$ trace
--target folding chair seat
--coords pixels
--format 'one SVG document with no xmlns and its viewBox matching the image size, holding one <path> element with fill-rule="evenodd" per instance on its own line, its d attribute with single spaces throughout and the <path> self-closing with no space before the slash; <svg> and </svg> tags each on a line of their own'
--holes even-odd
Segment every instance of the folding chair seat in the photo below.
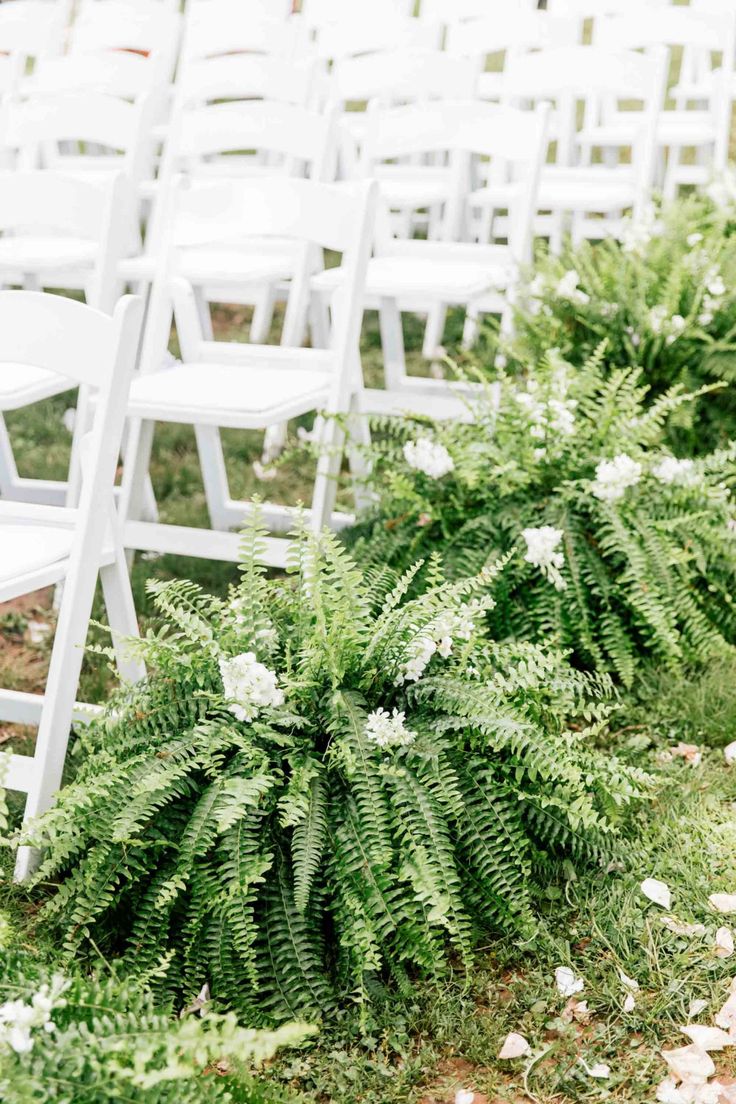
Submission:
<svg viewBox="0 0 736 1104">
<path fill-rule="evenodd" d="M 364 17 L 365 7 L 361 0 L 302 0 L 299 18 L 313 31 L 319 31 L 326 26 L 340 22 L 352 23 Z M 371 16 L 379 25 L 392 24 L 395 18 L 405 18 L 413 15 L 414 0 L 373 0 L 371 7 Z"/>
<path fill-rule="evenodd" d="M 453 198 L 446 208 L 443 241 L 400 240 L 391 236 L 388 218 L 379 219 L 374 252 L 366 274 L 366 305 L 379 308 L 387 393 L 363 391 L 364 408 L 382 410 L 396 396 L 435 396 L 438 413 L 459 412 L 446 383 L 407 375 L 400 313 L 403 309 L 429 314 L 430 322 L 425 340 L 425 357 L 434 358 L 441 338 L 447 306 L 463 306 L 469 313 L 466 339 L 471 340 L 476 318 L 482 313 L 499 313 L 508 328 L 514 289 L 520 266 L 531 259 L 531 221 L 536 202 L 536 192 L 546 141 L 547 108 L 542 105 L 533 113 L 490 104 L 474 101 L 371 110 L 372 132 L 365 144 L 387 158 L 442 150 L 450 154 L 454 179 Z M 490 158 L 504 178 L 512 181 L 502 204 L 508 208 L 505 244 L 462 241 L 469 220 L 468 197 L 476 158 Z M 339 270 L 331 269 L 313 279 L 314 288 L 330 294 L 340 281 Z M 485 222 L 491 235 L 493 217 Z"/>
<path fill-rule="evenodd" d="M 116 634 L 115 643 L 121 677 L 137 680 L 145 673 L 139 661 L 127 654 L 119 637 L 137 634 L 135 612 L 113 500 L 113 487 L 122 433 L 128 389 L 133 370 L 143 304 L 130 296 L 120 301 L 112 317 L 72 300 L 36 292 L 4 291 L 0 293 L 0 377 L 5 366 L 21 364 L 61 376 L 66 386 L 79 386 L 96 395 L 96 411 L 89 427 L 80 502 L 76 509 L 0 500 L 0 603 L 64 581 L 45 693 L 38 695 L 0 689 L 0 717 L 7 722 L 38 726 L 36 745 L 33 755 L 11 755 L 5 787 L 26 793 L 25 821 L 49 807 L 60 784 L 71 723 L 78 711 L 75 700 L 97 578 L 101 580 L 110 626 Z M 33 863 L 33 853 L 22 847 L 17 858 L 16 877 L 24 878 Z"/>
<path fill-rule="evenodd" d="M 663 182 L 665 196 L 673 197 L 681 184 L 705 184 L 714 171 L 723 171 L 727 163 L 731 118 L 730 89 L 733 84 L 736 49 L 736 10 L 717 12 L 678 7 L 663 9 L 647 9 L 633 13 L 596 19 L 594 27 L 594 41 L 615 49 L 642 49 L 646 51 L 667 47 L 680 55 L 684 76 L 710 73 L 707 90 L 701 87 L 699 97 L 705 97 L 706 108 L 688 110 L 682 87 L 675 89 L 676 110 L 668 110 L 663 101 L 656 132 L 656 140 L 662 152 L 669 151 Z M 583 127 L 578 140 L 586 147 L 620 145 L 633 141 L 633 130 L 629 113 L 618 113 L 614 108 L 603 110 L 601 119 Z M 682 160 L 685 149 L 695 149 L 697 156 L 695 164 Z M 718 71 L 714 71 L 712 59 L 719 54 L 723 63 Z"/>
<path fill-rule="evenodd" d="M 630 51 L 611 51 L 592 46 L 569 46 L 532 53 L 509 61 L 504 76 L 504 102 L 520 105 L 551 99 L 555 105 L 552 127 L 556 153 L 556 163 L 543 166 L 537 202 L 538 212 L 551 212 L 550 216 L 535 220 L 535 232 L 549 236 L 553 250 L 559 250 L 566 225 L 570 219 L 574 236 L 599 238 L 620 233 L 624 210 L 639 214 L 650 200 L 656 156 L 656 129 L 666 81 L 666 51 L 657 49 L 647 56 Z M 582 103 L 588 120 L 599 119 L 603 104 L 617 103 L 622 112 L 626 103 L 633 122 L 633 137 L 624 144 L 631 147 L 630 161 L 590 165 L 588 156 L 582 158 L 578 138 L 577 109 Z"/>
<path fill-rule="evenodd" d="M 266 430 L 272 425 L 311 412 L 347 413 L 360 387 L 359 334 L 365 269 L 370 249 L 374 185 L 332 186 L 282 177 L 272 179 L 179 184 L 174 192 L 162 248 L 161 266 L 154 285 L 142 356 L 142 372 L 131 389 L 130 414 L 133 419 L 123 481 L 123 504 L 126 547 L 236 561 L 239 537 L 228 530 L 243 524 L 250 505 L 231 499 L 218 430 L 223 427 Z M 191 281 L 180 278 L 179 252 L 208 248 L 233 236 L 237 239 L 287 238 L 299 243 L 300 260 L 291 282 L 281 347 L 212 341 Z M 196 433 L 211 528 L 200 530 L 138 521 L 143 477 L 147 470 L 155 420 L 192 425 Z M 322 349 L 300 348 L 308 302 L 313 251 L 327 248 L 342 253 L 345 279 L 334 305 L 331 335 Z M 333 513 L 335 479 L 341 456 L 341 431 L 334 419 L 325 420 L 323 430 L 325 453 L 319 464 L 310 514 L 313 527 L 347 523 L 347 518 Z M 295 520 L 291 508 L 266 503 L 264 516 L 276 534 L 288 532 Z M 173 309 L 183 361 L 167 369 L 159 368 L 168 340 Z M 289 541 L 276 535 L 267 542 L 267 562 L 283 567 Z M 236 294 L 249 277 L 247 262 L 233 283 Z"/>
</svg>

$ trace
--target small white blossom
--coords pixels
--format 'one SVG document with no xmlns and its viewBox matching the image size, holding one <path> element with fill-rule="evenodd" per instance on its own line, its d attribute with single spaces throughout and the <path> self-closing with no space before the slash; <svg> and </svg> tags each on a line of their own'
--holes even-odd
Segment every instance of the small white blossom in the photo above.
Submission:
<svg viewBox="0 0 736 1104">
<path fill-rule="evenodd" d="M 566 272 L 559 281 L 556 287 L 556 294 L 559 298 L 567 300 L 567 301 L 584 305 L 590 302 L 590 296 L 579 288 L 579 275 L 577 271 L 573 269 Z"/>
<path fill-rule="evenodd" d="M 693 247 L 698 244 L 704 239 L 702 233 L 695 232 L 688 235 L 686 239 L 688 246 Z"/>
<path fill-rule="evenodd" d="M 659 305 L 650 309 L 648 318 L 650 329 L 657 335 L 663 332 L 667 317 L 667 312 L 665 306 Z"/>
<path fill-rule="evenodd" d="M 671 317 L 669 321 L 669 333 L 666 339 L 666 344 L 672 344 L 682 333 L 686 327 L 686 320 L 682 315 L 676 314 Z"/>
<path fill-rule="evenodd" d="M 476 611 L 472 602 L 456 610 L 446 611 L 425 627 L 423 631 L 411 640 L 407 648 L 406 659 L 396 682 L 400 685 L 406 682 L 416 682 L 421 678 L 433 656 L 437 654 L 446 659 L 451 655 L 456 640 L 468 641 L 475 630 L 474 615 Z"/>
<path fill-rule="evenodd" d="M 595 497 L 602 501 L 617 501 L 623 497 L 627 488 L 634 486 L 639 482 L 642 472 L 642 466 L 626 454 L 620 454 L 610 461 L 601 461 L 596 467 L 596 478 L 592 487 L 592 491 Z"/>
<path fill-rule="evenodd" d="M 692 484 L 696 476 L 695 465 L 692 459 L 679 459 L 672 457 L 665 457 L 652 469 L 652 473 L 656 479 L 665 484 L 686 486 Z"/>
<path fill-rule="evenodd" d="M 408 746 L 414 742 L 416 734 L 405 727 L 405 713 L 394 708 L 391 714 L 382 708 L 378 709 L 369 714 L 366 720 L 365 731 L 366 738 L 375 743 L 382 748 Z"/>
<path fill-rule="evenodd" d="M 723 297 L 726 293 L 726 285 L 720 273 L 718 273 L 710 279 L 706 285 L 706 289 L 709 294 L 714 297 L 719 298 Z"/>
<path fill-rule="evenodd" d="M 624 220 L 621 235 L 621 247 L 624 252 L 637 256 L 642 256 L 653 237 L 662 232 L 657 222 L 654 209 L 651 205 L 638 217 Z"/>
<path fill-rule="evenodd" d="M 411 468 L 422 472 L 433 479 L 439 479 L 454 470 L 454 462 L 448 451 L 442 444 L 434 442 L 427 438 L 419 438 L 418 440 L 405 443 L 403 451 L 406 461 Z"/>
<path fill-rule="evenodd" d="M 560 572 L 565 562 L 563 552 L 557 550 L 564 535 L 563 531 L 550 526 L 545 526 L 537 528 L 529 528 L 522 531 L 522 535 L 527 545 L 527 551 L 524 557 L 525 561 L 539 568 L 543 575 L 559 590 L 565 589 L 566 583 Z"/>
<path fill-rule="evenodd" d="M 30 1003 L 19 999 L 3 1003 L 0 1007 L 0 1054 L 3 1047 L 8 1047 L 17 1054 L 29 1053 L 34 1045 L 33 1031 L 37 1028 L 49 1033 L 55 1029 L 51 1016 L 54 1009 L 64 1007 L 65 1001 L 60 997 L 68 983 L 60 976 L 54 976 L 51 985 L 43 985 L 32 997 Z"/>
<path fill-rule="evenodd" d="M 726 170 L 713 180 L 706 188 L 706 193 L 713 201 L 717 205 L 723 207 L 728 207 L 736 203 L 736 177 L 732 171 Z"/>
<path fill-rule="evenodd" d="M 247 652 L 234 657 L 220 658 L 219 665 L 225 697 L 231 702 L 229 709 L 239 721 L 248 722 L 254 720 L 263 708 L 281 706 L 284 702 L 284 692 L 277 686 L 277 676 L 258 660 L 253 652 Z"/>
</svg>

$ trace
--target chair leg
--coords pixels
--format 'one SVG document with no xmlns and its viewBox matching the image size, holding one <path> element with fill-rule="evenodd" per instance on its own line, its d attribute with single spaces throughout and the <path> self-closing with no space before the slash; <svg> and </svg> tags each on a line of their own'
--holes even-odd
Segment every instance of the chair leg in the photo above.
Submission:
<svg viewBox="0 0 736 1104">
<path fill-rule="evenodd" d="M 428 315 L 423 345 L 423 357 L 428 360 L 437 360 L 438 351 L 442 345 L 447 315 L 447 306 L 441 302 L 432 306 Z"/>
<path fill-rule="evenodd" d="M 335 417 L 328 416 L 323 421 L 321 438 L 319 444 L 319 456 L 312 503 L 311 524 L 313 531 L 318 532 L 330 524 L 336 498 L 338 477 L 340 473 L 344 449 L 345 435 L 343 428 L 339 425 Z"/>
<path fill-rule="evenodd" d="M 128 422 L 128 437 L 118 513 L 122 527 L 129 520 L 140 520 L 144 514 L 145 504 L 145 490 L 149 472 L 154 430 L 154 422 L 134 419 Z M 128 568 L 132 567 L 134 556 L 134 550 L 126 550 Z"/>
<path fill-rule="evenodd" d="M 4 419 L 0 412 L 0 497 L 7 498 L 12 498 L 18 481 L 18 472 L 11 443 Z"/>
<path fill-rule="evenodd" d="M 385 384 L 387 390 L 402 390 L 406 377 L 406 370 L 405 351 L 402 322 L 397 300 L 390 298 L 381 298 L 379 305 L 379 323 L 383 355 Z"/>
<path fill-rule="evenodd" d="M 226 508 L 226 504 L 230 497 L 230 492 L 220 433 L 216 427 L 207 425 L 195 425 L 195 434 L 207 505 L 212 527 L 219 530 L 227 529 L 229 525 Z"/>
<path fill-rule="evenodd" d="M 273 321 L 276 298 L 275 285 L 269 284 L 263 290 L 256 301 L 250 329 L 250 341 L 254 344 L 267 344 Z"/>
<path fill-rule="evenodd" d="M 73 572 L 66 578 L 65 600 L 62 604 L 57 625 L 33 760 L 33 779 L 28 791 L 23 820 L 24 826 L 50 807 L 61 784 L 73 712 L 83 658 L 83 648 L 87 634 L 96 581 L 96 572 L 79 563 L 74 579 Z M 31 873 L 38 860 L 37 851 L 26 846 L 19 848 L 16 861 L 15 880 L 23 880 Z"/>
<path fill-rule="evenodd" d="M 116 541 L 116 553 L 114 562 L 101 568 L 100 577 L 107 614 L 108 623 L 113 635 L 113 646 L 115 651 L 117 665 L 121 680 L 132 683 L 140 681 L 146 676 L 146 669 L 143 661 L 131 654 L 125 643 L 126 638 L 137 637 L 139 633 L 135 606 L 124 551 L 120 544 Z"/>
</svg>

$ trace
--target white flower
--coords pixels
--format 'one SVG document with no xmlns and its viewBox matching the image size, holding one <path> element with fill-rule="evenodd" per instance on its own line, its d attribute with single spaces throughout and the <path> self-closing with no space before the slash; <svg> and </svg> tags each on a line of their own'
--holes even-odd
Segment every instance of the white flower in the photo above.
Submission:
<svg viewBox="0 0 736 1104">
<path fill-rule="evenodd" d="M 529 295 L 535 298 L 539 298 L 544 294 L 545 288 L 545 283 L 543 277 L 539 274 L 537 274 L 530 283 L 528 287 L 528 291 Z"/>
<path fill-rule="evenodd" d="M 717 206 L 727 207 L 733 205 L 736 200 L 736 177 L 732 171 L 726 170 L 713 180 L 706 188 L 706 193 L 713 201 Z"/>
<path fill-rule="evenodd" d="M 726 293 L 726 285 L 720 273 L 718 273 L 712 277 L 706 285 L 706 289 L 710 295 L 716 298 L 723 297 Z"/>
<path fill-rule="evenodd" d="M 637 256 L 643 255 L 647 246 L 655 235 L 661 231 L 657 223 L 654 208 L 650 205 L 640 216 L 634 219 L 629 218 L 624 220 L 621 233 L 621 246 L 623 251 Z"/>
<path fill-rule="evenodd" d="M 666 340 L 668 344 L 672 344 L 684 330 L 686 326 L 686 320 L 682 315 L 676 314 L 671 317 L 669 323 L 669 333 Z"/>
<path fill-rule="evenodd" d="M 434 479 L 440 479 L 454 469 L 454 462 L 448 451 L 442 444 L 433 442 L 428 438 L 419 438 L 418 440 L 405 443 L 403 451 L 406 461 L 410 467 L 421 472 Z"/>
<path fill-rule="evenodd" d="M 455 611 L 451 610 L 446 611 L 425 627 L 422 633 L 413 638 L 409 643 L 403 668 L 396 681 L 400 685 L 406 682 L 415 682 L 420 679 L 433 656 L 437 654 L 446 659 L 452 654 L 455 640 L 469 640 L 475 629 L 473 604 L 471 603 Z"/>
<path fill-rule="evenodd" d="M 559 590 L 565 589 L 566 583 L 560 572 L 565 562 L 564 553 L 556 550 L 564 536 L 564 532 L 549 525 L 537 528 L 529 528 L 522 531 L 522 535 L 527 545 L 527 551 L 524 557 L 525 561 L 539 568 L 543 575 Z"/>
<path fill-rule="evenodd" d="M 559 298 L 583 305 L 588 304 L 591 297 L 579 288 L 579 275 L 577 271 L 573 269 L 566 272 L 559 281 L 556 288 L 556 294 Z"/>
<path fill-rule="evenodd" d="M 666 307 L 659 305 L 652 308 L 649 313 L 649 324 L 650 328 L 655 334 L 659 334 L 663 331 L 667 316 Z"/>
<path fill-rule="evenodd" d="M 284 692 L 277 686 L 277 676 L 264 665 L 260 663 L 253 652 L 247 652 L 237 656 L 219 659 L 219 665 L 225 697 L 231 702 L 229 708 L 238 720 L 248 722 L 253 721 L 264 707 L 276 707 L 284 704 Z"/>
<path fill-rule="evenodd" d="M 55 1008 L 62 1007 L 66 1002 L 60 997 L 68 983 L 60 976 L 54 976 L 51 985 L 43 985 L 32 997 L 30 1003 L 18 999 L 0 1004 L 0 1053 L 3 1046 L 8 1047 L 16 1053 L 21 1054 L 30 1052 L 34 1046 L 33 1029 L 41 1029 L 48 1032 L 55 1029 L 50 1017 Z"/>
<path fill-rule="evenodd" d="M 626 454 L 620 454 L 610 461 L 601 461 L 596 467 L 596 478 L 592 487 L 592 491 L 595 497 L 602 501 L 616 501 L 624 496 L 626 489 L 637 484 L 641 478 L 642 470 L 641 465 Z"/>
<path fill-rule="evenodd" d="M 692 484 L 696 474 L 694 462 L 690 459 L 679 459 L 672 457 L 665 457 L 652 469 L 652 473 L 656 479 L 665 484 L 682 486 Z"/>
<path fill-rule="evenodd" d="M 688 235 L 686 239 L 688 246 L 693 247 L 698 244 L 703 240 L 703 236 L 700 232 L 696 232 Z"/>
<path fill-rule="evenodd" d="M 405 726 L 405 713 L 394 708 L 390 715 L 384 708 L 379 708 L 368 715 L 365 726 L 365 732 L 366 738 L 377 744 L 380 748 L 407 746 L 414 742 L 416 734 Z"/>
</svg>

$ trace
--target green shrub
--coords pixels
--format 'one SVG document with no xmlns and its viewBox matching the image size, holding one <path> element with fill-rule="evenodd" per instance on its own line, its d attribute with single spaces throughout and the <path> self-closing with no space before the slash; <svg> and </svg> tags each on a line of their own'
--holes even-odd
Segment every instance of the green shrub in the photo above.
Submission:
<svg viewBox="0 0 736 1104">
<path fill-rule="evenodd" d="M 477 935 L 498 927 L 530 934 L 534 869 L 560 856 L 594 861 L 611 848 L 624 807 L 646 785 L 644 777 L 591 746 L 607 680 L 576 675 L 557 656 L 535 645 L 490 645 L 476 629 L 492 599 L 482 591 L 494 572 L 450 586 L 429 563 L 419 598 L 405 597 L 418 569 L 400 578 L 387 568 L 362 573 L 333 536 L 301 537 L 294 546 L 290 577 L 271 582 L 257 565 L 262 535 L 257 525 L 247 534 L 242 584 L 227 602 L 206 596 L 188 582 L 151 583 L 151 593 L 169 625 L 144 643 L 151 678 L 129 698 L 119 700 L 81 737 L 86 755 L 79 772 L 32 838 L 49 846 L 37 881 L 62 880 L 42 915 L 72 955 L 89 946 L 120 955 L 125 974 L 153 973 L 153 990 L 188 1001 L 204 983 L 249 1023 L 329 1011 L 338 999 L 362 1001 L 382 978 L 407 987 L 410 971 L 441 972 L 450 950 L 467 967 Z M 582 725 L 568 729 L 566 716 L 581 717 Z"/>
<path fill-rule="evenodd" d="M 121 982 L 114 978 L 83 978 L 78 975 L 51 974 L 27 954 L 0 952 L 0 1098 L 4 1104 L 103 1104 L 107 1101 L 147 1104 L 262 1104 L 277 1100 L 251 1078 L 250 1067 L 272 1057 L 279 1047 L 300 1042 L 310 1031 L 298 1026 L 285 1026 L 274 1032 L 256 1031 L 239 1027 L 233 1015 L 216 1015 L 203 1007 L 177 1019 L 169 1009 L 156 1008 L 150 994 L 138 982 Z"/>
<path fill-rule="evenodd" d="M 736 539 L 733 504 L 726 481 L 734 481 L 736 446 L 693 461 L 673 458 L 663 446 L 668 422 L 685 398 L 670 391 L 647 405 L 648 393 L 634 370 L 615 369 L 604 379 L 599 356 L 577 371 L 553 354 L 532 372 L 521 391 L 508 379 L 501 383 L 499 409 L 494 393 L 484 393 L 468 422 L 433 426 L 415 422 L 387 423 L 374 460 L 373 485 L 378 501 L 378 513 L 357 529 L 351 539 L 365 538 L 360 554 L 402 568 L 430 550 L 439 552 L 450 579 L 472 574 L 499 557 L 518 551 L 495 587 L 496 605 L 488 613 L 493 637 L 551 642 L 572 651 L 578 665 L 614 673 L 628 686 L 644 656 L 673 666 L 731 650 L 736 638 Z"/>
<path fill-rule="evenodd" d="M 516 315 L 516 335 L 511 347 L 511 359 L 523 368 L 554 349 L 575 366 L 583 365 L 605 339 L 607 369 L 639 367 L 655 398 L 676 383 L 689 392 L 716 380 L 732 383 L 736 378 L 736 236 L 732 235 L 727 213 L 699 195 L 667 206 L 644 222 L 629 225 L 621 244 L 612 239 L 565 248 L 560 258 L 542 254 Z M 704 395 L 696 408 L 670 425 L 672 444 L 694 454 L 718 447 L 736 436 L 736 392 L 732 390 Z"/>
</svg>

